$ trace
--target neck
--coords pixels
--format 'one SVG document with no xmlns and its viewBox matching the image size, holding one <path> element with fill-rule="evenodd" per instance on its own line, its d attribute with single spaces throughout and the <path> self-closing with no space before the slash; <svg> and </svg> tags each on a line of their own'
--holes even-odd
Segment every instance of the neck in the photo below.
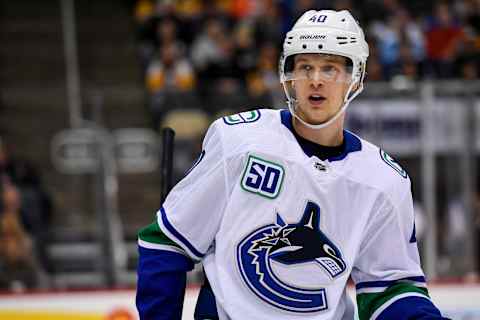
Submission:
<svg viewBox="0 0 480 320">
<path fill-rule="evenodd" d="M 324 128 L 318 129 L 313 129 L 306 126 L 299 121 L 294 117 L 292 116 L 293 126 L 298 135 L 308 140 L 316 143 L 323 146 L 340 146 L 343 142 L 343 131 L 344 115 L 342 115 L 332 123 Z"/>
</svg>

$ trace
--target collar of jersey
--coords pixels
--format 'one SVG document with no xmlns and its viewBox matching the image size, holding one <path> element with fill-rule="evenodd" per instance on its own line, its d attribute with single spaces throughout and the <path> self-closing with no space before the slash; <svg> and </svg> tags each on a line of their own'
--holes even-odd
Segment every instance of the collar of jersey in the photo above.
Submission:
<svg viewBox="0 0 480 320">
<path fill-rule="evenodd" d="M 331 147 L 323 146 L 307 140 L 299 136 L 294 129 L 292 122 L 292 116 L 289 110 L 281 110 L 281 123 L 291 131 L 304 152 L 308 157 L 317 156 L 319 159 L 331 161 L 337 161 L 342 160 L 350 153 L 360 151 L 362 147 L 360 139 L 348 131 L 343 129 L 344 141 L 342 147 Z M 328 154 L 327 158 L 324 154 Z"/>
</svg>

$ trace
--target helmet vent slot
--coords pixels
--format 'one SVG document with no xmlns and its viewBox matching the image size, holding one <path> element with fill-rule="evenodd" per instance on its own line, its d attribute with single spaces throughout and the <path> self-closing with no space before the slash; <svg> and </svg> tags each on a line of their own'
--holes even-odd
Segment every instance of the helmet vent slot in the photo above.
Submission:
<svg viewBox="0 0 480 320">
<path fill-rule="evenodd" d="M 319 44 L 318 47 L 318 49 L 323 49 L 323 45 L 321 44 Z"/>
<path fill-rule="evenodd" d="M 341 41 L 343 42 L 338 42 L 339 45 L 343 45 L 349 43 L 346 41 Z"/>
<path fill-rule="evenodd" d="M 336 39 L 339 40 L 347 40 L 347 37 L 341 36 L 337 36 Z"/>
<path fill-rule="evenodd" d="M 303 49 L 306 49 L 307 47 L 306 43 L 305 45 L 304 43 L 302 46 Z"/>
</svg>

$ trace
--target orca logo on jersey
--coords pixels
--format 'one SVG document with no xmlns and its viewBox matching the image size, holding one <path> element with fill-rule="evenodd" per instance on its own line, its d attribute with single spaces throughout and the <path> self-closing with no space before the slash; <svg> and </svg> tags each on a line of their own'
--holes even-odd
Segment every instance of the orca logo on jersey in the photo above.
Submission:
<svg viewBox="0 0 480 320">
<path fill-rule="evenodd" d="M 261 299 L 269 304 L 286 311 L 305 313 L 316 312 L 328 309 L 327 297 L 325 288 L 309 289 L 293 286 L 282 280 L 273 272 L 271 262 L 275 261 L 285 265 L 308 263 L 317 263 L 328 276 L 333 279 L 343 274 L 347 267 L 340 251 L 337 247 L 320 229 L 320 207 L 313 202 L 308 202 L 303 215 L 299 222 L 294 224 L 286 224 L 278 213 L 276 223 L 261 227 L 251 233 L 242 240 L 237 247 L 237 262 L 242 278 L 250 290 Z"/>
</svg>

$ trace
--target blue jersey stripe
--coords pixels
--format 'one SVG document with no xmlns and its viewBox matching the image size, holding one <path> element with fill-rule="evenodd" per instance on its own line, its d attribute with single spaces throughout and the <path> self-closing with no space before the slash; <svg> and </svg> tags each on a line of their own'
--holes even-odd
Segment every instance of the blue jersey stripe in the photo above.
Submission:
<svg viewBox="0 0 480 320">
<path fill-rule="evenodd" d="M 182 245 L 198 259 L 200 260 L 205 254 L 199 251 L 181 234 L 174 228 L 172 224 L 168 221 L 165 209 L 162 207 L 160 208 L 161 216 L 161 217 L 163 224 L 167 229 L 180 243 L 178 243 Z"/>
<path fill-rule="evenodd" d="M 193 265 L 192 260 L 188 258 L 184 255 L 175 252 L 164 250 L 151 249 L 138 246 L 138 251 L 141 258 L 139 261 L 139 265 L 148 260 L 148 264 L 143 264 L 141 268 L 148 270 L 161 270 L 165 272 L 168 271 L 182 270 L 187 271 L 192 269 Z"/>
<path fill-rule="evenodd" d="M 393 319 L 398 320 L 404 320 L 415 319 L 424 320 L 447 319 L 442 316 L 440 312 L 433 304 L 428 298 L 424 297 L 412 296 L 407 297 L 403 298 L 396 301 L 391 304 L 376 317 L 375 320 L 389 320 Z"/>
<path fill-rule="evenodd" d="M 407 281 L 419 282 L 424 283 L 426 282 L 425 277 L 421 276 L 417 276 L 415 277 L 410 277 L 387 281 L 373 281 L 363 282 L 356 284 L 356 289 L 369 288 L 379 288 L 388 287 L 398 282 Z"/>
</svg>

